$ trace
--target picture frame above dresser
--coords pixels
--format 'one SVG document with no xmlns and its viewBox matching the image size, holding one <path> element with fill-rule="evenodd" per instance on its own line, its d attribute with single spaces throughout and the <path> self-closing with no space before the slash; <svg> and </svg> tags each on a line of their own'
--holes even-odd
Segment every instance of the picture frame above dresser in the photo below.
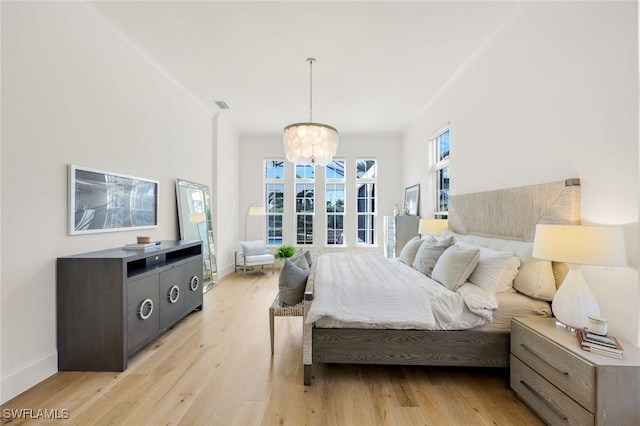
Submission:
<svg viewBox="0 0 640 426">
<path fill-rule="evenodd" d="M 159 182 L 154 180 L 75 165 L 68 165 L 68 234 L 72 235 L 154 228 L 158 226 L 159 196 Z"/>
</svg>

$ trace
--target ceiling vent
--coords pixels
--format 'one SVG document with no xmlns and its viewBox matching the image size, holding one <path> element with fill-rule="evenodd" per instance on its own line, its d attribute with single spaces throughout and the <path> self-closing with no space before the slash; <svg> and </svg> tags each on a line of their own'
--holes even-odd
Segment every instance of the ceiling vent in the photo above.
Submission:
<svg viewBox="0 0 640 426">
<path fill-rule="evenodd" d="M 226 102 L 222 101 L 215 101 L 215 103 L 218 107 L 218 108 L 222 110 L 226 110 L 230 109 Z"/>
</svg>

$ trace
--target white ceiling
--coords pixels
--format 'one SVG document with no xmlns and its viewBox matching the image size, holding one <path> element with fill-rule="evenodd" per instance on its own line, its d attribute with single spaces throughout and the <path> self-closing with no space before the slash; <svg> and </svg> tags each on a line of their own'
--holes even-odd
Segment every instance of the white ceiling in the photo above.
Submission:
<svg viewBox="0 0 640 426">
<path fill-rule="evenodd" d="M 225 101 L 231 109 L 224 112 L 241 133 L 280 132 L 286 125 L 309 119 L 309 57 L 317 58 L 313 68 L 313 121 L 333 125 L 341 132 L 401 132 L 447 81 L 483 43 L 514 6 L 512 1 L 485 2 L 389 1 L 363 1 L 323 2 L 293 1 L 276 2 L 160 1 L 122 2 L 92 2 L 91 7 L 130 41 L 133 46 L 149 57 L 213 113 L 220 112 L 214 101 Z"/>
</svg>

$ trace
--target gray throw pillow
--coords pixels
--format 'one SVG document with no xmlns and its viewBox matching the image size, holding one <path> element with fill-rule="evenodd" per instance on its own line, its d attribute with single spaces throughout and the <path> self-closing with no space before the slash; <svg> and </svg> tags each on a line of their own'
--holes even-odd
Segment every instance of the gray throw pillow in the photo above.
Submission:
<svg viewBox="0 0 640 426">
<path fill-rule="evenodd" d="M 413 264 L 414 269 L 430 277 L 434 267 L 436 264 L 439 258 L 445 250 L 453 244 L 453 238 L 449 237 L 439 241 L 434 242 L 429 240 L 426 240 L 422 243 L 417 252 Z"/>
<path fill-rule="evenodd" d="M 478 264 L 480 256 L 480 249 L 462 249 L 458 246 L 454 245 L 445 250 L 437 262 L 432 273 L 432 278 L 453 291 L 456 291 L 460 285 L 464 283 L 472 273 Z"/>
<path fill-rule="evenodd" d="M 307 250 L 303 252 L 301 250 L 289 259 L 294 263 L 300 259 L 300 258 L 304 258 L 306 260 L 309 267 L 312 265 L 312 258 L 311 253 Z"/>
<path fill-rule="evenodd" d="M 407 265 L 412 266 L 414 262 L 417 253 L 419 249 L 423 242 L 428 240 L 432 242 L 436 242 L 436 239 L 432 236 L 427 236 L 424 240 L 419 237 L 414 237 L 405 244 L 400 253 L 399 260 Z"/>
<path fill-rule="evenodd" d="M 310 250 L 306 250 L 304 253 L 304 256 L 307 261 L 309 266 L 313 265 L 312 264 L 312 257 L 310 252 L 308 251 Z"/>
<path fill-rule="evenodd" d="M 309 273 L 309 266 L 305 257 L 301 256 L 297 260 L 293 261 L 286 259 L 279 275 L 279 300 L 281 304 L 288 305 L 297 305 L 303 298 L 307 280 Z"/>
</svg>

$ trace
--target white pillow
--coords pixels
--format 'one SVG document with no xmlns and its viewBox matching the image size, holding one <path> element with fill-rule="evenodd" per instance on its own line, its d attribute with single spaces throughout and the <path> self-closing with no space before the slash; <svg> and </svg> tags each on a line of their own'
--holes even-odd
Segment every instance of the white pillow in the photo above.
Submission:
<svg viewBox="0 0 640 426">
<path fill-rule="evenodd" d="M 240 243 L 243 251 L 243 256 L 249 256 L 266 254 L 268 253 L 265 244 L 264 240 L 255 240 L 251 241 L 243 241 Z"/>
<path fill-rule="evenodd" d="M 476 248 L 480 250 L 480 256 L 478 264 L 468 279 L 469 282 L 473 283 L 495 295 L 498 291 L 502 292 L 511 290 L 513 281 L 517 273 L 520 263 L 519 259 L 509 252 L 502 252 L 484 247 L 475 246 L 464 242 L 458 242 L 457 245 L 464 249 Z"/>
<path fill-rule="evenodd" d="M 433 270 L 431 277 L 436 281 L 442 284 L 451 290 L 454 291 L 467 280 L 474 270 L 478 263 L 480 255 L 480 249 L 463 249 L 456 245 L 446 249 L 439 258 Z"/>
<path fill-rule="evenodd" d="M 542 300 L 551 301 L 557 289 L 551 263 L 550 261 L 537 259 L 532 257 L 533 243 L 512 240 L 508 240 L 469 235 L 461 235 L 445 230 L 444 235 L 455 236 L 456 242 L 462 241 L 473 245 L 490 248 L 497 251 L 507 252 L 511 252 L 520 259 L 521 264 L 517 274 L 513 282 L 513 288 L 522 293 L 530 297 Z"/>
<path fill-rule="evenodd" d="M 516 256 L 511 256 L 508 263 L 505 266 L 501 272 L 498 281 L 498 285 L 495 293 L 515 292 L 513 285 L 515 278 L 518 274 L 521 263 L 520 258 Z"/>
</svg>

